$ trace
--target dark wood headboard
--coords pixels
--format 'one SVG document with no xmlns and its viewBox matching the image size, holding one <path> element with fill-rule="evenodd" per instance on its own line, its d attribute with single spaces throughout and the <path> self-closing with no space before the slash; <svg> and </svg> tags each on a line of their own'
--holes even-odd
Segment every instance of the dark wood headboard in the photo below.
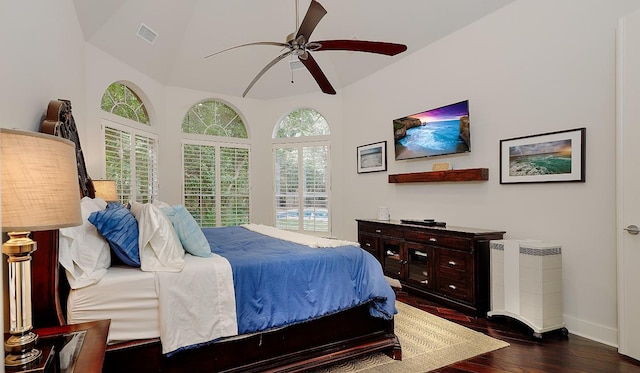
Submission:
<svg viewBox="0 0 640 373">
<path fill-rule="evenodd" d="M 32 255 L 32 306 L 33 324 L 36 328 L 62 325 L 66 325 L 66 303 L 70 288 L 66 279 L 66 275 L 60 267 L 58 260 L 58 230 L 51 230 L 49 231 L 40 231 L 32 232 L 32 238 L 37 242 L 37 249 Z"/>
<path fill-rule="evenodd" d="M 46 116 L 40 127 L 40 132 L 64 138 L 74 142 L 76 149 L 76 158 L 78 170 L 79 189 L 81 197 L 88 196 L 94 199 L 95 195 L 95 189 L 92 181 L 87 172 L 84 158 L 76 125 L 72 113 L 71 102 L 68 100 L 60 99 L 50 101 L 48 105 Z"/>
<path fill-rule="evenodd" d="M 66 324 L 66 303 L 70 288 L 64 270 L 59 264 L 58 230 L 32 232 L 32 238 L 37 242 L 37 250 L 32 255 L 32 311 L 34 327 L 46 327 Z M 65 138 L 71 140 L 76 145 L 76 157 L 78 168 L 78 174 L 80 197 L 88 196 L 94 199 L 95 191 L 91 178 L 88 176 L 76 126 L 72 113 L 70 100 L 59 99 L 50 101 L 47 108 L 46 117 L 40 127 L 40 132 Z"/>
</svg>

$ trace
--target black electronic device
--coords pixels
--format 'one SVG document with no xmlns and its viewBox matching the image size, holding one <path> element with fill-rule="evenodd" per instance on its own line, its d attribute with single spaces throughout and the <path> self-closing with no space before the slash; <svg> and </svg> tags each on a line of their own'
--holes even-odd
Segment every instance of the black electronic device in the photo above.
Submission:
<svg viewBox="0 0 640 373">
<path fill-rule="evenodd" d="M 399 221 L 403 224 L 411 224 L 425 226 L 446 227 L 446 222 L 440 222 L 436 221 L 433 219 L 424 219 L 420 220 L 408 219 L 402 219 Z"/>
</svg>

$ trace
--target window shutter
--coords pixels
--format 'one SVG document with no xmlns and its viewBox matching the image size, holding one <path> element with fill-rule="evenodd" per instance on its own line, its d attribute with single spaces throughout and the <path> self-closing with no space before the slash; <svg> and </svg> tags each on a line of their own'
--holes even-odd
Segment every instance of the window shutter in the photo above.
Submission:
<svg viewBox="0 0 640 373">
<path fill-rule="evenodd" d="M 328 182 L 327 177 L 328 155 L 328 146 L 310 146 L 303 148 L 304 193 L 304 205 L 303 209 L 304 215 L 304 231 L 328 232 L 328 197 L 327 188 Z"/>
<path fill-rule="evenodd" d="M 215 161 L 216 147 L 214 146 L 191 144 L 183 144 L 183 195 L 185 208 L 190 212 L 201 227 L 216 227 L 216 176 L 216 168 Z"/>
<path fill-rule="evenodd" d="M 220 147 L 220 186 L 221 226 L 229 226 L 249 223 L 249 150 L 245 148 Z"/>
<path fill-rule="evenodd" d="M 107 179 L 116 180 L 117 192 L 121 202 L 129 201 L 131 197 L 131 153 L 130 149 L 131 141 L 131 134 L 109 127 L 105 127 L 105 147 L 106 175 Z"/>
<path fill-rule="evenodd" d="M 295 147 L 283 147 L 275 149 L 275 160 L 276 220 L 276 227 L 282 229 L 299 230 L 300 201 L 299 200 L 299 150 Z"/>
<path fill-rule="evenodd" d="M 124 203 L 133 200 L 144 203 L 151 202 L 157 198 L 158 190 L 158 139 L 153 135 L 122 126 L 109 124 L 104 126 L 106 173 L 107 179 L 115 180 L 120 201 Z"/>
<path fill-rule="evenodd" d="M 144 203 L 151 202 L 157 198 L 158 185 L 157 170 L 157 140 L 139 134 L 135 134 L 135 162 L 136 200 Z"/>
</svg>

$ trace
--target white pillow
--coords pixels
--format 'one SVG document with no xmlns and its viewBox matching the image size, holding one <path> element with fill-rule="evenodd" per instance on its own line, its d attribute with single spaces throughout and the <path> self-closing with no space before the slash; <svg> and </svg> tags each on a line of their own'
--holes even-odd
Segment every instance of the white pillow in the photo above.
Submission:
<svg viewBox="0 0 640 373">
<path fill-rule="evenodd" d="M 163 201 L 157 199 L 152 202 L 153 206 L 154 205 L 161 208 L 161 209 L 164 208 L 170 207 L 171 205 Z"/>
<path fill-rule="evenodd" d="M 95 226 L 88 221 L 89 215 L 93 212 L 103 210 L 106 206 L 106 202 L 98 198 L 94 200 L 85 196 L 81 201 L 81 208 L 83 223 L 79 226 L 59 229 L 59 261 L 65 269 L 69 283 L 72 289 L 78 289 L 98 282 L 106 273 L 111 264 L 110 248 L 108 242 L 100 235 Z"/>
<path fill-rule="evenodd" d="M 183 269 L 185 262 L 184 258 L 185 252 L 182 246 L 170 220 L 158 207 L 150 203 L 143 204 L 135 202 L 131 202 L 131 211 L 138 222 L 141 269 L 144 271 L 156 271 L 179 272 Z"/>
</svg>

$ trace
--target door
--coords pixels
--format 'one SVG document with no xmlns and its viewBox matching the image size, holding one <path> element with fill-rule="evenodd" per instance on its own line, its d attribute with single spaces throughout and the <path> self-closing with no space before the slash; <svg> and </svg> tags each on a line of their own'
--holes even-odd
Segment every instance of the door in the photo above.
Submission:
<svg viewBox="0 0 640 373">
<path fill-rule="evenodd" d="M 618 340 L 620 353 L 640 360 L 640 270 L 640 235 L 629 226 L 640 226 L 640 133 L 640 10 L 620 19 L 617 42 L 617 129 L 617 213 L 618 269 Z"/>
</svg>

